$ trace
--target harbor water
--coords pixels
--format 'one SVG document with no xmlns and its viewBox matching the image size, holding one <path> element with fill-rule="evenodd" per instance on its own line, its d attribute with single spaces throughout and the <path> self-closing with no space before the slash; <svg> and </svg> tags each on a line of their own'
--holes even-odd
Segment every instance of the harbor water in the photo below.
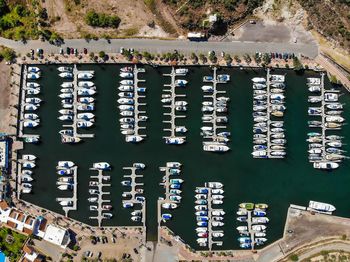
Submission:
<svg viewBox="0 0 350 262">
<path fill-rule="evenodd" d="M 203 186 L 205 182 L 216 181 L 224 184 L 225 198 L 222 207 L 226 213 L 224 221 L 224 245 L 219 249 L 237 249 L 239 236 L 235 228 L 240 224 L 236 221 L 238 204 L 242 202 L 267 203 L 269 205 L 268 216 L 270 220 L 267 231 L 268 242 L 274 241 L 282 236 L 288 206 L 292 203 L 307 206 L 309 200 L 331 203 L 337 207 L 336 215 L 349 216 L 350 181 L 349 160 L 345 160 L 337 170 L 330 172 L 315 170 L 307 159 L 308 153 L 307 133 L 313 131 L 306 125 L 309 119 L 308 112 L 306 77 L 320 75 L 314 72 L 306 72 L 299 75 L 291 70 L 273 70 L 272 74 L 286 74 L 286 113 L 284 117 L 287 143 L 287 157 L 283 159 L 255 159 L 251 156 L 253 136 L 252 129 L 253 125 L 252 108 L 253 95 L 251 78 L 257 76 L 266 77 L 266 72 L 261 69 L 243 69 L 223 68 L 217 72 L 230 74 L 231 82 L 219 85 L 219 89 L 225 89 L 230 98 L 228 115 L 229 119 L 228 131 L 232 134 L 229 152 L 221 154 L 204 152 L 202 148 L 202 138 L 200 134 L 203 94 L 201 89 L 203 76 L 212 74 L 210 67 L 190 67 L 187 77 L 178 77 L 189 81 L 187 87 L 179 92 L 188 95 L 185 99 L 189 104 L 186 119 L 177 119 L 177 125 L 185 125 L 188 129 L 186 144 L 179 146 L 166 145 L 162 137 L 168 134 L 162 129 L 169 126 L 161 122 L 170 118 L 162 114 L 170 110 L 162 107 L 161 98 L 163 84 L 170 83 L 170 78 L 161 74 L 170 72 L 170 67 L 153 68 L 145 65 L 146 73 L 139 76 L 146 80 L 147 94 L 145 108 L 149 119 L 146 123 L 147 138 L 140 144 L 125 143 L 125 136 L 120 133 L 119 126 L 118 94 L 119 70 L 123 65 L 79 65 L 78 70 L 95 70 L 95 76 L 93 80 L 97 86 L 95 124 L 89 131 L 95 133 L 95 138 L 86 138 L 82 143 L 74 145 L 61 144 L 58 132 L 62 129 L 62 122 L 57 119 L 61 103 L 58 97 L 63 80 L 59 77 L 56 65 L 39 65 L 42 71 L 40 98 L 44 100 L 38 112 L 41 119 L 40 127 L 33 130 L 25 129 L 25 133 L 36 133 L 41 135 L 41 143 L 37 145 L 26 144 L 23 153 L 36 155 L 38 159 L 33 176 L 33 190 L 31 194 L 22 194 L 23 199 L 50 210 L 63 214 L 62 208 L 54 199 L 71 194 L 58 190 L 56 184 L 57 177 L 56 170 L 57 161 L 64 160 L 74 161 L 78 167 L 78 211 L 70 211 L 70 217 L 95 226 L 97 222 L 88 218 L 96 213 L 89 211 L 88 194 L 89 177 L 97 172 L 88 170 L 94 162 L 109 162 L 113 169 L 104 173 L 111 176 L 110 196 L 114 217 L 110 220 L 103 220 L 103 226 L 130 225 L 140 225 L 130 221 L 130 209 L 122 209 L 122 193 L 128 190 L 120 184 L 124 175 L 129 173 L 121 167 L 131 166 L 133 162 L 141 162 L 146 164 L 146 169 L 140 173 L 145 176 L 138 182 L 144 182 L 144 194 L 147 200 L 147 240 L 157 240 L 157 199 L 164 196 L 165 191 L 159 184 L 162 180 L 164 173 L 159 171 L 159 166 L 164 166 L 167 161 L 177 161 L 183 164 L 181 178 L 185 180 L 182 190 L 182 200 L 179 208 L 170 212 L 174 218 L 165 224 L 192 247 L 197 249 L 195 228 L 194 191 L 196 186 Z M 346 120 L 350 121 L 350 95 L 342 88 L 341 102 L 347 104 L 343 115 Z M 344 150 L 350 152 L 350 126 L 346 125 L 337 134 L 344 136 Z M 330 83 L 326 81 L 328 88 Z"/>
</svg>

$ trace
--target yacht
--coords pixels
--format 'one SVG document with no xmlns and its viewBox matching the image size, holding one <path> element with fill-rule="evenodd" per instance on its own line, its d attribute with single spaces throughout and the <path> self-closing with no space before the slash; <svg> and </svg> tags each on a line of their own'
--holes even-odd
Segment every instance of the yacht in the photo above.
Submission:
<svg viewBox="0 0 350 262">
<path fill-rule="evenodd" d="M 266 82 L 266 79 L 261 77 L 255 77 L 251 79 L 254 83 L 258 83 L 263 84 Z"/>
<path fill-rule="evenodd" d="M 64 200 L 65 201 L 60 201 L 59 204 L 64 207 L 68 207 L 73 206 L 73 202 L 72 201 L 68 201 Z"/>
<path fill-rule="evenodd" d="M 71 72 L 74 70 L 72 69 L 74 68 L 65 66 L 61 66 L 57 68 L 58 71 L 63 72 Z"/>
<path fill-rule="evenodd" d="M 92 113 L 79 113 L 78 115 L 77 113 L 77 118 L 79 119 L 83 119 L 87 120 L 92 119 L 96 116 Z"/>
<path fill-rule="evenodd" d="M 175 74 L 179 76 L 184 76 L 188 73 L 188 69 L 186 68 L 177 68 L 179 69 L 175 69 Z"/>
<path fill-rule="evenodd" d="M 89 88 L 94 87 L 94 82 L 90 81 L 79 81 L 78 83 L 78 87 Z"/>
<path fill-rule="evenodd" d="M 183 80 L 177 79 L 179 80 L 175 80 L 175 86 L 179 87 L 183 87 L 187 85 L 186 84 L 189 82 L 187 80 Z"/>
<path fill-rule="evenodd" d="M 63 191 L 72 190 L 73 188 L 74 187 L 70 184 L 61 184 L 63 185 L 59 185 L 58 188 L 58 189 Z"/>
<path fill-rule="evenodd" d="M 28 154 L 24 154 L 23 156 L 22 154 L 22 159 L 26 161 L 32 161 L 36 160 L 37 157 L 34 155 Z"/>
<path fill-rule="evenodd" d="M 67 175 L 72 175 L 73 173 L 73 169 L 69 168 L 71 169 L 61 169 L 57 171 L 57 174 L 62 176 Z"/>
<path fill-rule="evenodd" d="M 106 219 L 111 219 L 113 216 L 113 214 L 111 213 L 102 213 L 103 218 Z"/>
<path fill-rule="evenodd" d="M 127 180 L 123 181 L 121 181 L 121 184 L 124 186 L 131 186 L 131 181 Z"/>
<path fill-rule="evenodd" d="M 70 72 L 63 72 L 58 75 L 62 78 L 69 79 L 73 78 L 73 74 Z"/>
<path fill-rule="evenodd" d="M 166 138 L 166 141 L 165 139 L 166 144 L 176 144 L 174 145 L 183 144 L 186 140 L 184 138 L 176 137 L 168 137 L 170 138 Z"/>
<path fill-rule="evenodd" d="M 121 68 L 120 71 L 123 72 L 132 72 L 133 70 L 134 69 L 130 66 L 128 66 Z"/>
<path fill-rule="evenodd" d="M 224 226 L 224 222 L 218 221 L 213 221 L 211 222 L 213 227 L 220 227 Z"/>
<path fill-rule="evenodd" d="M 116 101 L 120 104 L 127 105 L 132 105 L 134 104 L 134 100 L 132 99 L 124 98 L 120 98 Z"/>
<path fill-rule="evenodd" d="M 221 216 L 225 215 L 225 211 L 221 210 L 213 210 L 212 212 L 212 216 Z"/>
<path fill-rule="evenodd" d="M 40 86 L 40 84 L 35 82 L 27 82 L 26 85 L 27 88 L 39 88 Z"/>
<path fill-rule="evenodd" d="M 39 104 L 43 101 L 39 98 L 37 97 L 33 97 L 29 98 L 25 98 L 25 103 L 38 104 Z"/>
<path fill-rule="evenodd" d="M 143 137 L 135 135 L 127 135 L 125 138 L 125 140 L 126 142 L 137 143 L 142 141 L 143 139 Z"/>
<path fill-rule="evenodd" d="M 61 85 L 62 88 L 68 88 L 72 89 L 74 87 L 74 83 L 72 82 L 63 82 Z"/>
<path fill-rule="evenodd" d="M 172 168 L 179 168 L 183 165 L 181 163 L 177 162 L 167 162 L 166 165 L 167 167 Z"/>
<path fill-rule="evenodd" d="M 77 74 L 77 78 L 80 79 L 86 80 L 91 79 L 95 76 L 94 75 L 92 72 L 81 72 Z"/>
<path fill-rule="evenodd" d="M 179 206 L 175 203 L 163 203 L 162 206 L 162 208 L 167 209 L 175 209 Z"/>
<path fill-rule="evenodd" d="M 227 146 L 223 144 L 217 143 L 208 143 L 210 144 L 205 144 L 203 145 L 203 149 L 204 151 L 215 152 L 225 152 L 229 150 L 230 148 Z"/>
<path fill-rule="evenodd" d="M 25 160 L 22 164 L 22 168 L 32 169 L 33 168 L 36 166 L 34 162 L 26 161 Z"/>
<path fill-rule="evenodd" d="M 38 73 L 28 73 L 27 75 L 27 79 L 32 80 L 39 79 L 40 78 L 40 74 Z"/>
<path fill-rule="evenodd" d="M 24 182 L 25 183 L 33 181 L 33 178 L 29 175 L 23 175 L 22 174 L 21 179 L 22 184 Z"/>
<path fill-rule="evenodd" d="M 200 88 L 205 92 L 213 92 L 214 88 L 213 90 L 213 86 L 205 85 Z"/>
<path fill-rule="evenodd" d="M 84 88 L 80 88 L 77 90 L 77 94 L 81 96 L 86 96 L 95 95 L 96 93 L 96 91 L 91 89 Z"/>
<path fill-rule="evenodd" d="M 73 115 L 62 115 L 58 117 L 59 120 L 64 121 L 73 121 Z"/>
<path fill-rule="evenodd" d="M 257 231 L 262 231 L 266 230 L 266 226 L 264 225 L 252 225 L 252 230 Z"/>
<path fill-rule="evenodd" d="M 58 165 L 57 167 L 59 168 L 63 168 L 67 169 L 68 168 L 72 168 L 75 164 L 74 162 L 70 161 L 60 161 L 59 160 Z"/>
<path fill-rule="evenodd" d="M 332 205 L 327 203 L 325 203 L 314 201 L 309 201 L 309 208 L 319 211 L 324 212 L 333 212 L 337 209 Z"/>
<path fill-rule="evenodd" d="M 145 164 L 141 163 L 133 163 L 133 167 L 139 169 L 144 169 L 146 167 Z"/>
<path fill-rule="evenodd" d="M 103 170 L 107 170 L 111 169 L 111 167 L 109 163 L 105 162 L 98 162 L 93 164 L 93 168 Z"/>
<path fill-rule="evenodd" d="M 120 77 L 125 78 L 133 78 L 133 73 L 129 72 L 121 72 L 119 75 Z"/>
<path fill-rule="evenodd" d="M 131 220 L 135 222 L 140 222 L 141 220 L 141 216 L 133 216 L 132 215 Z"/>
<path fill-rule="evenodd" d="M 73 178 L 71 177 L 59 177 L 57 181 L 61 183 L 72 183 L 73 182 Z"/>
<path fill-rule="evenodd" d="M 329 103 L 325 105 L 327 106 L 326 107 L 329 109 L 335 110 L 342 109 L 343 109 L 343 105 L 339 103 Z"/>
<path fill-rule="evenodd" d="M 133 80 L 129 80 L 125 79 L 126 80 L 121 80 L 120 83 L 122 85 L 133 85 Z"/>
<path fill-rule="evenodd" d="M 36 95 L 40 94 L 40 89 L 36 89 L 30 88 L 32 89 L 27 89 L 26 91 L 26 95 Z"/>
<path fill-rule="evenodd" d="M 339 166 L 339 164 L 334 162 L 329 162 L 323 161 L 321 162 L 315 162 L 313 163 L 313 167 L 317 169 L 328 170 L 337 169 Z"/>
<path fill-rule="evenodd" d="M 266 217 L 252 217 L 252 224 L 265 224 L 269 222 L 269 219 Z"/>
<path fill-rule="evenodd" d="M 90 121 L 81 121 L 77 122 L 77 127 L 80 128 L 88 128 L 93 126 L 93 123 Z"/>
</svg>

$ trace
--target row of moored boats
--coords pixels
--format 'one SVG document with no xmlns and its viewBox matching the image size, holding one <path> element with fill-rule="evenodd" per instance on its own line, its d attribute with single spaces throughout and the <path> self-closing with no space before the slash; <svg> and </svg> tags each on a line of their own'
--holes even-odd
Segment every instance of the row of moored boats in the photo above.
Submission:
<svg viewBox="0 0 350 262">
<path fill-rule="evenodd" d="M 28 154 L 24 154 L 26 155 L 22 155 L 21 164 L 21 171 L 20 178 L 21 188 L 21 192 L 27 194 L 32 192 L 32 181 L 34 180 L 32 176 L 33 174 L 33 170 L 36 166 L 36 161 L 37 157 L 34 155 Z"/>
<path fill-rule="evenodd" d="M 203 114 L 202 119 L 203 125 L 201 128 L 201 134 L 204 140 L 203 143 L 203 150 L 213 152 L 225 152 L 230 149 L 227 144 L 229 141 L 230 132 L 224 130 L 228 121 L 228 109 L 227 105 L 229 101 L 229 97 L 223 96 L 217 96 L 226 93 L 222 90 L 218 91 L 217 88 L 217 84 L 222 84 L 226 83 L 230 81 L 230 75 L 224 74 L 216 75 L 216 70 L 213 76 L 203 76 L 203 83 L 212 83 L 209 85 L 203 85 L 202 90 L 204 93 L 204 98 L 209 98 L 202 102 L 202 110 Z M 220 129 L 220 132 L 217 131 Z"/>
<path fill-rule="evenodd" d="M 195 230 L 197 235 L 197 240 L 198 245 L 204 247 L 208 245 L 208 243 L 212 243 L 218 246 L 222 246 L 222 241 L 220 241 L 220 238 L 224 237 L 224 232 L 220 228 L 224 226 L 224 221 L 223 223 L 225 212 L 221 209 L 213 208 L 213 205 L 219 205 L 223 204 L 224 195 L 223 184 L 219 182 L 207 182 L 204 187 L 197 187 L 195 190 L 195 210 L 196 220 L 197 226 Z M 208 241 L 210 237 L 211 241 Z"/>
<path fill-rule="evenodd" d="M 141 115 L 139 111 L 141 105 L 138 100 L 145 97 L 146 89 L 145 87 L 139 87 L 138 84 L 139 80 L 138 79 L 134 82 L 135 73 L 142 72 L 142 73 L 146 71 L 142 68 L 134 68 L 138 71 L 134 73 L 133 67 L 127 66 L 120 69 L 120 73 L 119 75 L 122 79 L 118 88 L 119 92 L 118 95 L 119 97 L 117 101 L 119 105 L 119 107 L 121 118 L 119 119 L 120 123 L 120 129 L 122 134 L 125 135 L 125 142 L 137 143 L 143 141 L 145 135 L 140 135 L 139 132 L 140 127 L 139 126 L 140 122 L 146 121 L 149 118 L 145 115 Z"/>
<path fill-rule="evenodd" d="M 266 215 L 268 206 L 267 204 L 241 203 L 237 212 L 238 218 L 237 216 L 237 221 L 244 223 L 247 223 L 247 225 L 239 226 L 237 228 L 238 233 L 239 231 L 240 236 L 238 240 L 240 247 L 245 249 L 252 248 L 256 245 L 259 246 L 264 244 L 267 240 L 266 236 L 266 232 L 267 226 L 265 225 L 269 222 L 269 218 Z"/>
<path fill-rule="evenodd" d="M 276 120 L 283 117 L 286 109 L 284 103 L 285 97 L 284 93 L 285 87 L 285 75 L 270 75 L 267 82 L 265 78 L 257 77 L 252 78 L 253 84 L 253 118 L 254 122 L 253 131 L 253 150 L 252 154 L 254 158 L 284 158 L 286 154 L 285 149 L 286 140 L 284 131 L 284 120 Z"/>
<path fill-rule="evenodd" d="M 308 114 L 312 119 L 308 121 L 309 127 L 313 129 L 308 135 L 307 141 L 309 142 L 308 157 L 314 168 L 319 169 L 330 170 L 338 168 L 341 161 L 346 158 L 344 149 L 342 151 L 342 137 L 334 133 L 338 130 L 340 130 L 345 120 L 342 116 L 343 110 L 343 104 L 339 102 L 340 95 L 338 90 L 334 89 L 326 90 L 323 84 L 321 78 L 308 78 L 307 81 L 308 91 L 313 94 L 308 98 L 308 102 L 312 104 L 308 109 Z M 332 134 L 327 133 L 331 130 Z M 316 131 L 320 129 L 320 133 Z"/>
</svg>

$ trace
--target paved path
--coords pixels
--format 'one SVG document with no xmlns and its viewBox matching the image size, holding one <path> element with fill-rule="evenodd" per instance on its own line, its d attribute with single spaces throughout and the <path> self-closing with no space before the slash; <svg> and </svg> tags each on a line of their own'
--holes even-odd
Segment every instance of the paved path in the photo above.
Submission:
<svg viewBox="0 0 350 262">
<path fill-rule="evenodd" d="M 151 52 L 162 53 L 177 50 L 182 53 L 187 54 L 193 52 L 206 54 L 212 50 L 218 54 L 222 51 L 229 53 L 239 54 L 261 52 L 292 52 L 296 54 L 302 54 L 308 57 L 313 58 L 318 55 L 318 46 L 312 43 L 308 44 L 292 43 L 284 43 L 250 42 L 247 41 L 243 42 L 238 41 L 228 42 L 193 42 L 185 40 L 169 40 L 147 39 L 111 39 L 109 44 L 104 38 L 96 41 L 92 40 L 88 42 L 84 39 L 67 39 L 61 47 L 65 49 L 68 45 L 68 47 L 81 49 L 87 47 L 89 52 L 97 52 L 102 50 L 106 52 L 117 53 L 121 47 L 133 48 L 136 50 L 143 50 Z M 24 55 L 31 49 L 43 48 L 45 52 L 50 52 L 58 53 L 59 47 L 52 45 L 47 42 L 43 42 L 39 40 L 30 40 L 25 44 L 19 41 L 8 40 L 4 38 L 0 38 L 0 45 L 7 46 L 12 48 Z"/>
<path fill-rule="evenodd" d="M 322 251 L 333 251 L 342 250 L 348 252 L 350 252 L 350 246 L 349 244 L 341 243 L 331 243 L 333 244 L 324 245 L 313 248 L 304 253 L 300 255 L 299 256 L 299 260 L 301 261 L 319 253 Z"/>
</svg>

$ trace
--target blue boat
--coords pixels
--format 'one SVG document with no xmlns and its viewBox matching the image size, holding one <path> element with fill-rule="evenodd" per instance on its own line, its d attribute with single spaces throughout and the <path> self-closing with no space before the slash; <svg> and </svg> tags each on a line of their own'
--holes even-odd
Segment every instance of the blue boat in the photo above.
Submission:
<svg viewBox="0 0 350 262">
<path fill-rule="evenodd" d="M 123 202 L 123 207 L 126 208 L 132 208 L 134 206 L 133 203 L 129 202 L 125 202 L 124 204 Z"/>
<path fill-rule="evenodd" d="M 181 188 L 181 184 L 171 184 L 170 187 L 172 189 L 180 189 Z"/>
<path fill-rule="evenodd" d="M 195 191 L 198 193 L 203 194 L 207 194 L 208 193 L 208 189 L 206 188 L 199 188 Z"/>
<path fill-rule="evenodd" d="M 203 221 L 199 221 L 198 223 L 197 221 L 197 225 L 201 227 L 207 227 L 208 226 L 208 222 Z"/>
<path fill-rule="evenodd" d="M 162 217 L 163 221 L 167 221 L 171 219 L 172 217 L 172 215 L 170 214 L 162 214 Z"/>
<path fill-rule="evenodd" d="M 146 88 L 144 87 L 139 87 L 138 89 L 137 87 L 137 92 L 144 93 L 146 92 Z"/>
<path fill-rule="evenodd" d="M 240 247 L 246 249 L 251 248 L 251 244 L 249 243 L 242 243 L 241 242 Z"/>
<path fill-rule="evenodd" d="M 249 243 L 249 245 L 252 241 L 250 237 L 239 237 L 237 240 L 241 243 Z"/>
<path fill-rule="evenodd" d="M 197 216 L 197 221 L 208 221 L 208 217 L 206 216 Z"/>
<path fill-rule="evenodd" d="M 253 212 L 254 216 L 256 216 L 261 217 L 266 216 L 266 212 L 262 210 L 258 210 L 256 208 Z"/>
</svg>

